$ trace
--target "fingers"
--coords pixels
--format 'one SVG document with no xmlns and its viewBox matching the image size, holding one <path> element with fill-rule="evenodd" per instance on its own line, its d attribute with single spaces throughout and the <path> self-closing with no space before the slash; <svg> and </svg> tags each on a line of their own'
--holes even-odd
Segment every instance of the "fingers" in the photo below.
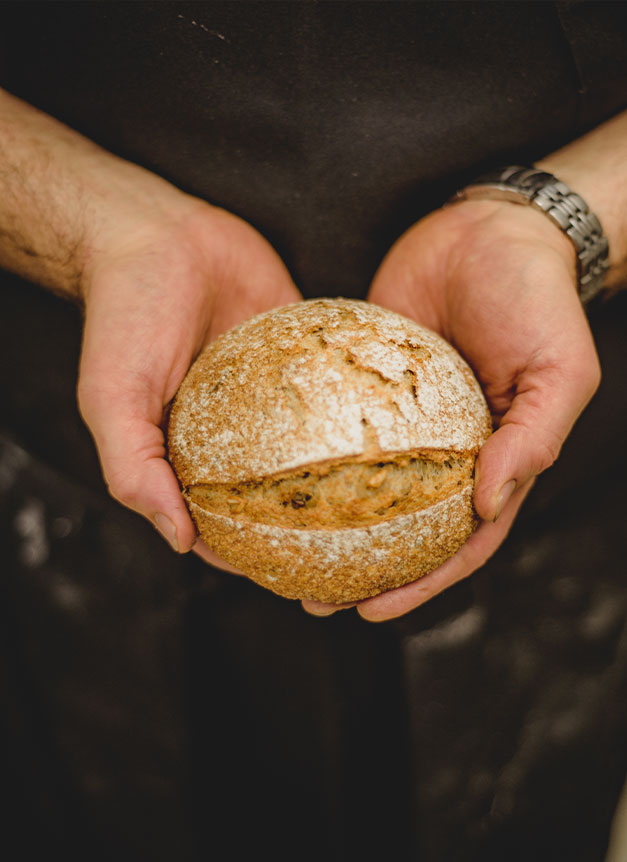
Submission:
<svg viewBox="0 0 627 862">
<path fill-rule="evenodd" d="M 315 616 L 324 617 L 334 614 L 336 611 L 348 609 L 356 606 L 357 602 L 338 604 L 328 603 L 306 599 L 301 602 L 303 609 L 308 613 Z"/>
<path fill-rule="evenodd" d="M 365 601 L 359 604 L 358 611 L 363 619 L 373 622 L 385 621 L 405 614 L 429 600 L 459 581 L 467 577 L 483 565 L 506 538 L 518 511 L 533 484 L 533 479 L 515 491 L 505 506 L 497 523 L 482 523 L 478 529 L 456 554 L 435 570 L 422 578 L 405 586 Z"/>
<path fill-rule="evenodd" d="M 532 479 L 515 491 L 504 507 L 500 517 L 496 523 L 482 523 L 477 530 L 456 554 L 432 572 L 409 584 L 363 601 L 339 605 L 305 600 L 301 603 L 305 611 L 315 616 L 328 616 L 340 610 L 356 607 L 360 616 L 367 621 L 380 622 L 404 615 L 477 570 L 497 549 L 506 537 L 525 498 L 533 485 Z"/>
<path fill-rule="evenodd" d="M 136 385 L 127 387 L 100 383 L 101 377 L 93 378 L 88 367 L 83 366 L 79 386 L 79 404 L 83 417 L 93 436 L 97 447 L 105 480 L 112 496 L 121 503 L 148 518 L 177 552 L 189 551 L 196 539 L 196 531 L 187 510 L 176 478 L 165 458 L 165 443 L 163 433 L 158 424 L 162 412 L 152 396 Z"/>
<path fill-rule="evenodd" d="M 514 491 L 552 465 L 558 456 L 562 445 L 576 420 L 596 390 L 600 380 L 599 363 L 590 337 L 587 345 L 578 353 L 564 359 L 559 367 L 535 367 L 522 374 L 517 385 L 516 394 L 499 427 L 483 446 L 477 459 L 476 474 L 475 507 L 480 517 L 489 521 L 497 520 Z"/>
<path fill-rule="evenodd" d="M 208 547 L 206 543 L 201 539 L 197 539 L 192 549 L 194 553 L 210 565 L 221 570 L 237 575 L 245 575 L 245 573 L 234 567 L 229 563 L 224 560 Z"/>
</svg>

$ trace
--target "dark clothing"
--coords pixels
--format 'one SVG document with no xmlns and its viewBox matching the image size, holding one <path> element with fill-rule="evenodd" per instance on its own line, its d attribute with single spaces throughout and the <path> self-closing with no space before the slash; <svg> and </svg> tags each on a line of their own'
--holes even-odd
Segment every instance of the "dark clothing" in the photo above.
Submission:
<svg viewBox="0 0 627 862">
<path fill-rule="evenodd" d="M 625 296 L 593 311 L 591 320 L 606 374 L 600 391 L 570 438 L 557 465 L 540 479 L 505 545 L 478 574 L 400 620 L 373 627 L 349 611 L 323 621 L 309 618 L 294 604 L 169 550 L 149 525 L 107 497 L 92 442 L 75 409 L 75 388 L 81 317 L 75 308 L 7 274 L 2 279 L 0 505 L 3 509 L 2 693 L 11 804 L 6 828 L 34 858 L 41 848 L 102 860 L 240 859 L 263 850 L 278 859 L 345 860 L 379 858 L 417 861 L 602 860 L 610 818 L 627 769 L 627 665 L 625 568 L 620 541 L 624 518 L 626 399 Z M 378 263 L 399 233 L 487 165 L 532 161 L 627 106 L 627 6 L 616 3 L 177 3 L 3 3 L 0 61 L 2 85 L 108 148 L 248 220 L 275 244 L 305 295 L 364 296 Z"/>
</svg>

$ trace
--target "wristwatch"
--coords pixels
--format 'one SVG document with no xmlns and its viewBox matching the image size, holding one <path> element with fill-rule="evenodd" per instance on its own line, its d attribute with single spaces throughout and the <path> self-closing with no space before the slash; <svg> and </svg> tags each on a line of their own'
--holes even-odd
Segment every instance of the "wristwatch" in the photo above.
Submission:
<svg viewBox="0 0 627 862">
<path fill-rule="evenodd" d="M 578 290 L 582 303 L 587 304 L 602 290 L 604 275 L 609 266 L 609 246 L 599 220 L 589 209 L 585 201 L 564 183 L 551 174 L 534 168 L 519 166 L 510 166 L 484 174 L 454 195 L 450 202 L 479 199 L 490 199 L 505 200 L 534 207 L 544 213 L 569 237 L 575 248 L 577 257 Z"/>
</svg>

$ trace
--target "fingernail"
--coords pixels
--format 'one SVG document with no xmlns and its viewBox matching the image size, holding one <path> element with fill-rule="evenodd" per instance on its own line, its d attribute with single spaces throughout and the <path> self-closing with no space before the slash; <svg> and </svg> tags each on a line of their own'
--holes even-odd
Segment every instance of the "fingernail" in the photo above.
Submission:
<svg viewBox="0 0 627 862">
<path fill-rule="evenodd" d="M 157 513 L 154 517 L 154 522 L 157 529 L 173 548 L 177 553 L 179 550 L 176 528 L 174 524 L 168 517 L 161 513 Z"/>
<path fill-rule="evenodd" d="M 504 484 L 497 495 L 497 500 L 496 504 L 494 522 L 498 519 L 503 509 L 515 490 L 517 482 L 513 479 Z"/>
<path fill-rule="evenodd" d="M 303 605 L 303 610 L 305 610 L 308 614 L 319 617 L 325 617 L 333 615 L 338 609 L 337 607 L 322 605 L 320 606 Z"/>
<path fill-rule="evenodd" d="M 355 606 L 356 602 L 349 602 L 335 605 L 333 604 L 321 602 L 314 602 L 313 600 L 309 600 L 306 605 L 303 601 L 302 607 L 308 614 L 320 617 L 327 617 L 332 615 L 339 611 L 351 608 Z"/>
</svg>

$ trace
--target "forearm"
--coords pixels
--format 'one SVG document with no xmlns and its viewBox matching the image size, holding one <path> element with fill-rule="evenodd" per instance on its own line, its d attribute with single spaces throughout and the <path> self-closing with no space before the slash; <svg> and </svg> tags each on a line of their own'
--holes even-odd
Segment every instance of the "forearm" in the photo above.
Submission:
<svg viewBox="0 0 627 862">
<path fill-rule="evenodd" d="M 162 212 L 174 219 L 179 203 L 188 197 L 148 171 L 114 156 L 54 119 L 0 89 L 0 265 L 42 285 L 72 297 L 79 298 L 84 271 L 91 257 L 107 243 L 114 232 L 122 239 L 129 229 Z"/>
<path fill-rule="evenodd" d="M 610 252 L 610 269 L 606 276 L 605 283 L 612 288 L 627 287 L 627 110 L 559 150 L 537 162 L 536 166 L 553 174 L 563 181 L 584 199 L 590 208 L 599 218 L 609 240 Z"/>
</svg>

